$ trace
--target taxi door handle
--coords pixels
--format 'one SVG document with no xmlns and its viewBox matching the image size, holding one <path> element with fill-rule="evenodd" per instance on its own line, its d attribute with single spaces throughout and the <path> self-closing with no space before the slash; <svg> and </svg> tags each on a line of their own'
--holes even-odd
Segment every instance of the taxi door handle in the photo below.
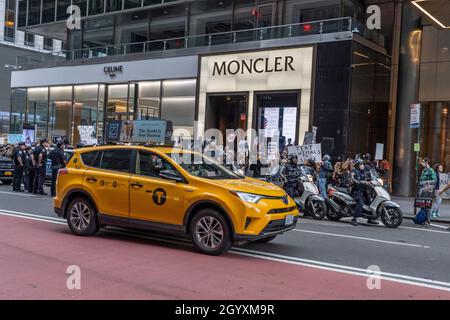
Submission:
<svg viewBox="0 0 450 320">
<path fill-rule="evenodd" d="M 142 188 L 144 185 L 138 182 L 132 182 L 131 185 L 133 188 Z"/>
<path fill-rule="evenodd" d="M 98 179 L 94 177 L 88 177 L 86 180 L 89 182 L 97 182 Z"/>
</svg>

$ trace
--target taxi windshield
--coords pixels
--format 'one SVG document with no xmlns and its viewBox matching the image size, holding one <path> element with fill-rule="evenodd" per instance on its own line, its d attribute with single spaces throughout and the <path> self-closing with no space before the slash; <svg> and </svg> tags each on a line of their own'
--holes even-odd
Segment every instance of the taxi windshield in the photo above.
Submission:
<svg viewBox="0 0 450 320">
<path fill-rule="evenodd" d="M 191 175 L 197 177 L 220 180 L 223 179 L 242 179 L 243 177 L 235 173 L 224 166 L 220 164 L 211 158 L 199 154 L 195 154 L 191 153 L 189 154 L 177 153 L 168 153 L 167 155 L 175 161 L 187 172 Z"/>
</svg>

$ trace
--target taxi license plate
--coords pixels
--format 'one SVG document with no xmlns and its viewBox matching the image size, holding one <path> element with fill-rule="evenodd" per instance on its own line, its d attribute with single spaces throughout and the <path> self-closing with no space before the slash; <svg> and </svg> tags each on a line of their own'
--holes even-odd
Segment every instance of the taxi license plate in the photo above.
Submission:
<svg viewBox="0 0 450 320">
<path fill-rule="evenodd" d="M 4 175 L 7 176 L 11 176 L 12 174 L 12 172 L 8 171 L 4 172 Z"/>
<path fill-rule="evenodd" d="M 294 223 L 294 216 L 292 215 L 287 215 L 285 218 L 285 224 L 286 226 L 291 225 Z"/>
</svg>

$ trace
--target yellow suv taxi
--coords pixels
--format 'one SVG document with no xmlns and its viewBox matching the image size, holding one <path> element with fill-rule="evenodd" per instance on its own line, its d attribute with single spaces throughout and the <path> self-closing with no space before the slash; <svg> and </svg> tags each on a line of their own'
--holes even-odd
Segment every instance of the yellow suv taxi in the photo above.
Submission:
<svg viewBox="0 0 450 320">
<path fill-rule="evenodd" d="M 75 235 L 86 236 L 95 234 L 102 226 L 116 226 L 141 229 L 174 234 L 191 237 L 195 246 L 200 252 L 213 255 L 218 255 L 228 250 L 232 244 L 238 245 L 250 241 L 268 242 L 278 235 L 294 228 L 299 217 L 295 202 L 280 188 L 272 184 L 256 179 L 241 176 L 203 155 L 168 147 L 122 146 L 101 146 L 75 150 L 66 167 L 59 171 L 54 208 L 57 215 L 66 219 L 70 229 Z"/>
</svg>

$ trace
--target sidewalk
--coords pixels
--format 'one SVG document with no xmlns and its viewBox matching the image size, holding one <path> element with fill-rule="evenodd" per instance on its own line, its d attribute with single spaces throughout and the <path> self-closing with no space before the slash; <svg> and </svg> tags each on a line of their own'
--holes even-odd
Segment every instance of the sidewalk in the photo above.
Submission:
<svg viewBox="0 0 450 320">
<path fill-rule="evenodd" d="M 400 205 L 401 208 L 403 213 L 404 217 L 409 218 L 415 217 L 414 216 L 414 198 L 412 197 L 400 197 L 392 196 L 392 200 Z M 443 222 L 450 223 L 450 200 L 443 200 L 443 201 L 440 208 L 440 212 L 439 212 L 442 217 L 443 218 L 438 219 L 434 219 L 431 221 L 438 222 Z"/>
</svg>

